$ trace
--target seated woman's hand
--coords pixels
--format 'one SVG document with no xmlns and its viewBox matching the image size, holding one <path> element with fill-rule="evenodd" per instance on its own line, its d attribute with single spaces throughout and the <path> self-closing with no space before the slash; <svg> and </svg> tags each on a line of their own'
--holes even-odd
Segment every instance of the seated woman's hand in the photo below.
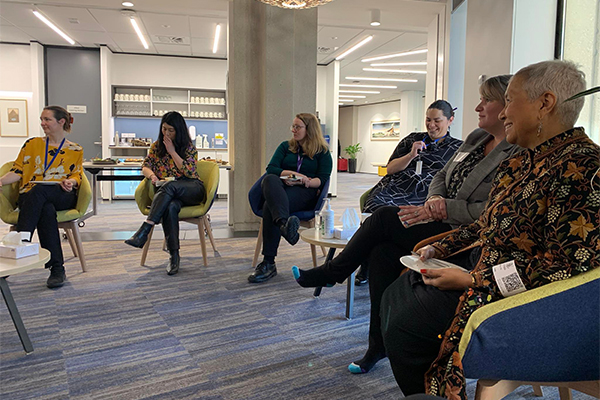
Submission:
<svg viewBox="0 0 600 400">
<path fill-rule="evenodd" d="M 431 214 L 428 209 L 423 206 L 418 206 L 409 205 L 405 206 L 399 206 L 400 211 L 397 213 L 400 219 L 404 226 L 408 227 L 420 222 L 429 221 L 433 219 Z"/>
<path fill-rule="evenodd" d="M 433 196 L 428 199 L 424 205 L 432 216 L 434 220 L 440 221 L 444 220 L 448 218 L 446 207 L 446 202 L 444 198 L 440 196 Z"/>
<path fill-rule="evenodd" d="M 463 290 L 469 287 L 472 283 L 472 279 L 470 274 L 455 268 L 447 268 L 443 269 L 421 269 L 422 278 L 425 284 L 436 287 L 441 290 Z"/>
<path fill-rule="evenodd" d="M 426 148 L 426 144 L 422 141 L 417 141 L 413 143 L 410 154 L 411 154 L 411 157 L 414 158 L 418 156 L 419 152 Z"/>
<path fill-rule="evenodd" d="M 428 245 L 423 247 L 416 250 L 416 253 L 420 256 L 420 260 L 422 261 L 426 261 L 427 259 L 434 258 L 438 258 L 442 255 L 438 253 L 438 252 L 436 248 L 430 245 Z"/>
<path fill-rule="evenodd" d="M 72 181 L 68 179 L 65 179 L 60 182 L 60 187 L 66 192 L 70 192 L 72 191 L 74 186 L 73 181 Z"/>
</svg>

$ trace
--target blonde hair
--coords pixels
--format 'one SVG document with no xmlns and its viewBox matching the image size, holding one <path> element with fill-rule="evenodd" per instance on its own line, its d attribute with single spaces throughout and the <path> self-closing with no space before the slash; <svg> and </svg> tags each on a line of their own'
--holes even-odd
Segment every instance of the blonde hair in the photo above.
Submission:
<svg viewBox="0 0 600 400">
<path fill-rule="evenodd" d="M 480 94 L 483 98 L 489 101 L 497 101 L 504 105 L 505 103 L 505 93 L 509 82 L 512 75 L 497 75 L 489 78 L 481 84 L 480 89 L 479 87 Z"/>
<path fill-rule="evenodd" d="M 328 145 L 323 136 L 319 121 L 313 114 L 307 113 L 301 113 L 296 115 L 296 118 L 300 119 L 306 126 L 306 135 L 302 149 L 305 155 L 307 155 L 311 160 L 318 152 L 325 152 L 329 151 Z M 298 153 L 299 144 L 293 137 L 289 141 L 289 150 L 294 153 Z"/>
</svg>

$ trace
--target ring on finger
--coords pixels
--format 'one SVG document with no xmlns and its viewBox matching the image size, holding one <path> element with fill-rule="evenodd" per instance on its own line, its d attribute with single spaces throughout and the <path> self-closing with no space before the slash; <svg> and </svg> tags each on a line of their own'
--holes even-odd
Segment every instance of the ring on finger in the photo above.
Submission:
<svg viewBox="0 0 600 400">
<path fill-rule="evenodd" d="M 414 213 L 415 217 L 417 215 L 419 215 L 419 211 L 415 211 Z"/>
<path fill-rule="evenodd" d="M 435 207 L 432 203 L 430 206 L 431 211 L 432 210 L 436 209 L 435 208 Z"/>
</svg>

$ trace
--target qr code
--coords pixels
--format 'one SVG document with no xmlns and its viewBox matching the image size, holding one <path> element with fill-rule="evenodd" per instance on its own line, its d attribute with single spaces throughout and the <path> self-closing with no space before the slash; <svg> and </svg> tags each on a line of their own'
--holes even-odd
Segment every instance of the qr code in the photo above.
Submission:
<svg viewBox="0 0 600 400">
<path fill-rule="evenodd" d="M 510 293 L 511 292 L 521 289 L 522 285 L 520 278 L 516 272 L 501 278 L 503 283 L 506 287 L 506 291 Z"/>
</svg>

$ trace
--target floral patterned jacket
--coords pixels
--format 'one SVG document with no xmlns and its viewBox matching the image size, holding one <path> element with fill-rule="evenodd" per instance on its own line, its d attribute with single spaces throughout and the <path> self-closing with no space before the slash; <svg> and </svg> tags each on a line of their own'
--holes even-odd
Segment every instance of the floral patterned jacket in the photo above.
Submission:
<svg viewBox="0 0 600 400">
<path fill-rule="evenodd" d="M 471 273 L 477 286 L 468 290 L 462 296 L 450 329 L 445 333 L 438 358 L 433 363 L 425 378 L 427 393 L 453 399 L 466 399 L 465 378 L 457 349 L 469 316 L 477 309 L 503 297 L 494 278 L 492 266 L 513 260 L 523 284 L 529 289 L 574 276 L 600 266 L 600 147 L 589 139 L 581 128 L 575 128 L 554 137 L 532 150 L 525 150 L 506 160 L 499 167 L 486 209 L 478 220 L 472 224 L 463 226 L 433 245 L 445 256 L 475 245 L 480 245 L 482 250 L 481 258 Z"/>
<path fill-rule="evenodd" d="M 164 179 L 168 177 L 172 177 L 179 178 L 184 176 L 188 178 L 200 179 L 197 169 L 197 148 L 192 144 L 186 149 L 185 156 L 183 157 L 183 165 L 181 171 L 177 166 L 169 154 L 162 158 L 157 155 L 158 142 L 154 142 L 151 147 L 148 155 L 143 162 L 143 167 L 150 168 L 159 179 Z"/>
<path fill-rule="evenodd" d="M 80 185 L 83 171 L 82 165 L 83 161 L 83 148 L 75 143 L 66 140 L 58 155 L 56 153 L 59 147 L 49 146 L 47 162 L 49 163 L 55 155 L 56 157 L 44 175 L 44 164 L 46 148 L 46 139 L 43 137 L 34 137 L 26 141 L 22 147 L 10 171 L 15 173 L 21 177 L 19 191 L 20 195 L 26 193 L 33 188 L 34 182 L 45 181 L 60 182 L 65 179 L 75 179 L 77 188 Z"/>
</svg>

